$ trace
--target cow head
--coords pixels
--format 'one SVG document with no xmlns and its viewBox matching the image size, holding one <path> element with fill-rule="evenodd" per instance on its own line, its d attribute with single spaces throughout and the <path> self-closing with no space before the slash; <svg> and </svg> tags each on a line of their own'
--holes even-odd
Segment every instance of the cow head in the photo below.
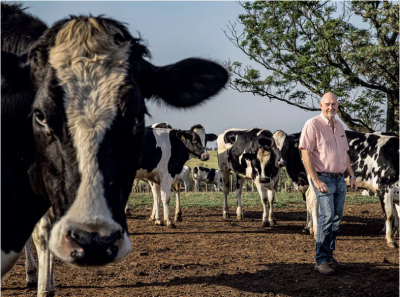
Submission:
<svg viewBox="0 0 400 297">
<path fill-rule="evenodd" d="M 276 162 L 277 167 L 283 167 L 284 165 L 284 161 L 283 156 L 284 150 L 287 150 L 287 147 L 283 146 L 285 145 L 286 134 L 285 132 L 281 130 L 278 130 L 274 132 L 273 137 L 275 141 L 276 145 L 277 150 L 278 149 L 280 153 L 280 157 Z"/>
<path fill-rule="evenodd" d="M 204 148 L 204 150 L 201 154 L 201 158 L 199 158 L 203 161 L 207 161 L 209 159 L 209 155 L 207 151 L 207 142 L 210 141 L 215 141 L 218 137 L 218 136 L 212 133 L 206 134 L 205 130 L 203 126 L 198 124 L 191 127 L 191 131 L 199 136 L 201 144 Z"/>
<path fill-rule="evenodd" d="M 178 131 L 176 135 L 183 143 L 187 149 L 189 154 L 190 159 L 191 158 L 197 158 L 201 160 L 202 161 L 207 161 L 209 158 L 209 154 L 208 154 L 205 146 L 204 146 L 200 136 L 192 129 L 190 130 L 186 130 Z M 196 130 L 204 132 L 203 136 L 206 135 L 204 131 L 204 128 L 201 127 L 201 129 Z"/>
<path fill-rule="evenodd" d="M 271 173 L 275 171 L 274 167 L 279 167 L 279 163 L 278 163 L 281 158 L 281 152 L 277 147 L 273 136 L 271 132 L 267 130 L 253 129 L 248 132 L 250 134 L 249 139 L 252 139 L 245 146 L 245 151 L 242 157 L 251 162 L 253 169 L 253 171 L 259 178 L 260 183 L 266 183 L 270 182 Z"/>
<path fill-rule="evenodd" d="M 66 262 L 78 265 L 102 265 L 123 258 L 131 249 L 124 210 L 134 178 L 144 132 L 145 99 L 164 100 L 167 104 L 178 107 L 188 107 L 196 105 L 217 93 L 226 84 L 228 77 L 226 70 L 216 63 L 199 59 L 189 59 L 163 67 L 156 67 L 144 59 L 149 53 L 139 40 L 131 36 L 125 26 L 114 20 L 102 17 L 71 16 L 56 23 L 29 49 L 26 62 L 22 64 L 19 57 L 9 59 L 2 66 L 2 86 L 13 86 L 12 78 L 26 81 L 32 98 L 31 126 L 26 128 L 33 131 L 34 146 L 26 149 L 34 150 L 35 155 L 30 171 L 31 184 L 34 191 L 48 198 L 53 208 L 57 220 L 51 231 L 49 248 L 58 257 Z M 205 149 L 198 135 L 194 132 L 189 136 L 195 140 L 192 150 L 204 155 Z M 10 92 L 19 92 L 17 86 Z"/>
</svg>

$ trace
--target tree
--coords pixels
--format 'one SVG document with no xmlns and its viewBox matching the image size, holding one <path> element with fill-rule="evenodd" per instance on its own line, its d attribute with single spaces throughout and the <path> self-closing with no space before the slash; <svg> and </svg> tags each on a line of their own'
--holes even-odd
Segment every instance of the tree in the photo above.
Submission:
<svg viewBox="0 0 400 297">
<path fill-rule="evenodd" d="M 398 2 L 378 1 L 371 2 L 363 1 L 342 2 L 340 12 L 337 3 L 326 1 L 322 2 L 308 1 L 259 1 L 239 3 L 247 12 L 238 16 L 238 22 L 244 26 L 243 32 L 238 32 L 237 23 L 230 23 L 225 33 L 231 42 L 264 70 L 268 70 L 266 76 L 252 66 L 245 66 L 240 62 L 226 61 L 232 76 L 230 87 L 240 92 L 247 92 L 266 97 L 272 100 L 279 100 L 306 110 L 313 111 L 319 110 L 318 103 L 323 94 L 329 91 L 336 93 L 340 102 L 338 115 L 350 129 L 361 132 L 371 132 L 382 129 L 386 122 L 386 131 L 398 133 L 399 127 L 398 111 L 399 101 L 399 6 Z M 358 19 L 366 24 L 367 29 L 355 25 Z M 385 103 L 387 108 L 386 119 L 382 107 Z"/>
</svg>

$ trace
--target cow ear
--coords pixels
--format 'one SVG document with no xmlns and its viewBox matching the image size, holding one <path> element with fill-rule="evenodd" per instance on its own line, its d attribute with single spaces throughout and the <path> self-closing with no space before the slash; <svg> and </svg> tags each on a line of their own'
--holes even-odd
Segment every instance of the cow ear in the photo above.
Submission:
<svg viewBox="0 0 400 297">
<path fill-rule="evenodd" d="M 206 134 L 206 138 L 207 142 L 211 142 L 216 140 L 218 137 L 216 134 L 210 133 L 208 134 Z"/>
<path fill-rule="evenodd" d="M 272 146 L 271 140 L 266 138 L 260 138 L 258 141 L 259 145 L 265 149 L 268 150 L 272 149 L 271 148 L 271 144 Z"/>
<path fill-rule="evenodd" d="M 228 80 L 228 73 L 226 69 L 219 64 L 209 61 L 200 59 L 190 58 L 167 66 L 157 67 L 144 60 L 140 64 L 137 79 L 142 92 L 146 99 L 153 96 L 153 100 L 163 100 L 168 104 L 177 107 L 188 107 L 197 105 L 215 95 L 224 87 Z"/>
<path fill-rule="evenodd" d="M 256 157 L 256 155 L 254 154 L 248 153 L 244 153 L 243 155 L 243 159 L 244 158 L 247 160 L 251 161 L 255 159 Z"/>
<path fill-rule="evenodd" d="M 1 91 L 2 95 L 9 94 L 13 94 L 14 96 L 20 94 L 25 94 L 29 93 L 34 94 L 34 88 L 30 76 L 30 69 L 29 64 L 26 63 L 26 54 L 22 55 L 17 55 L 12 53 L 1 51 Z"/>
</svg>

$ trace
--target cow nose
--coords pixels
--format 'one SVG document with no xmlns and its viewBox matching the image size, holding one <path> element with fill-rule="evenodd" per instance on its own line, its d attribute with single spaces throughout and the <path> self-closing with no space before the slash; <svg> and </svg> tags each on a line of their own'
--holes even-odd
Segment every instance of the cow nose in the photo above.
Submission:
<svg viewBox="0 0 400 297">
<path fill-rule="evenodd" d="M 203 153 L 201 156 L 201 161 L 205 161 L 209 160 L 209 154 L 207 153 Z"/>
<path fill-rule="evenodd" d="M 267 177 L 266 178 L 262 178 L 260 177 L 259 179 L 260 183 L 268 183 L 270 179 Z"/>
<path fill-rule="evenodd" d="M 114 260 L 118 252 L 118 242 L 122 239 L 122 235 L 121 231 L 117 231 L 108 236 L 100 236 L 100 234 L 96 232 L 88 232 L 78 229 L 68 231 L 67 237 L 71 243 L 71 251 L 70 255 L 74 263 L 80 265 L 103 265 Z"/>
</svg>

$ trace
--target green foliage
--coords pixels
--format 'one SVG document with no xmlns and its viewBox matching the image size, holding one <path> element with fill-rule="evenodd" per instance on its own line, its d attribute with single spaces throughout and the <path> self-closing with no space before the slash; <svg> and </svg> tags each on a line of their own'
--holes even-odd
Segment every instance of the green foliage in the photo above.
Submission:
<svg viewBox="0 0 400 297">
<path fill-rule="evenodd" d="M 251 66 L 243 66 L 241 62 L 225 62 L 233 76 L 229 86 L 241 92 L 248 92 L 267 97 L 271 100 L 279 100 L 306 110 L 318 110 L 319 98 L 328 91 L 334 92 L 340 100 L 339 116 L 351 129 L 363 132 L 369 132 L 381 129 L 385 122 L 385 116 L 381 107 L 385 102 L 390 108 L 388 112 L 387 130 L 398 131 L 398 120 L 399 76 L 399 2 L 374 1 L 372 2 L 362 1 L 342 2 L 342 13 L 335 2 L 299 1 L 257 1 L 240 3 L 246 12 L 238 16 L 238 22 L 244 26 L 243 32 L 238 32 L 235 22 L 227 27 L 231 33 L 224 32 L 232 43 L 269 73 L 262 78 L 260 71 Z M 370 25 L 368 29 L 355 26 L 357 18 Z M 298 90 L 300 84 L 306 91 Z"/>
</svg>

